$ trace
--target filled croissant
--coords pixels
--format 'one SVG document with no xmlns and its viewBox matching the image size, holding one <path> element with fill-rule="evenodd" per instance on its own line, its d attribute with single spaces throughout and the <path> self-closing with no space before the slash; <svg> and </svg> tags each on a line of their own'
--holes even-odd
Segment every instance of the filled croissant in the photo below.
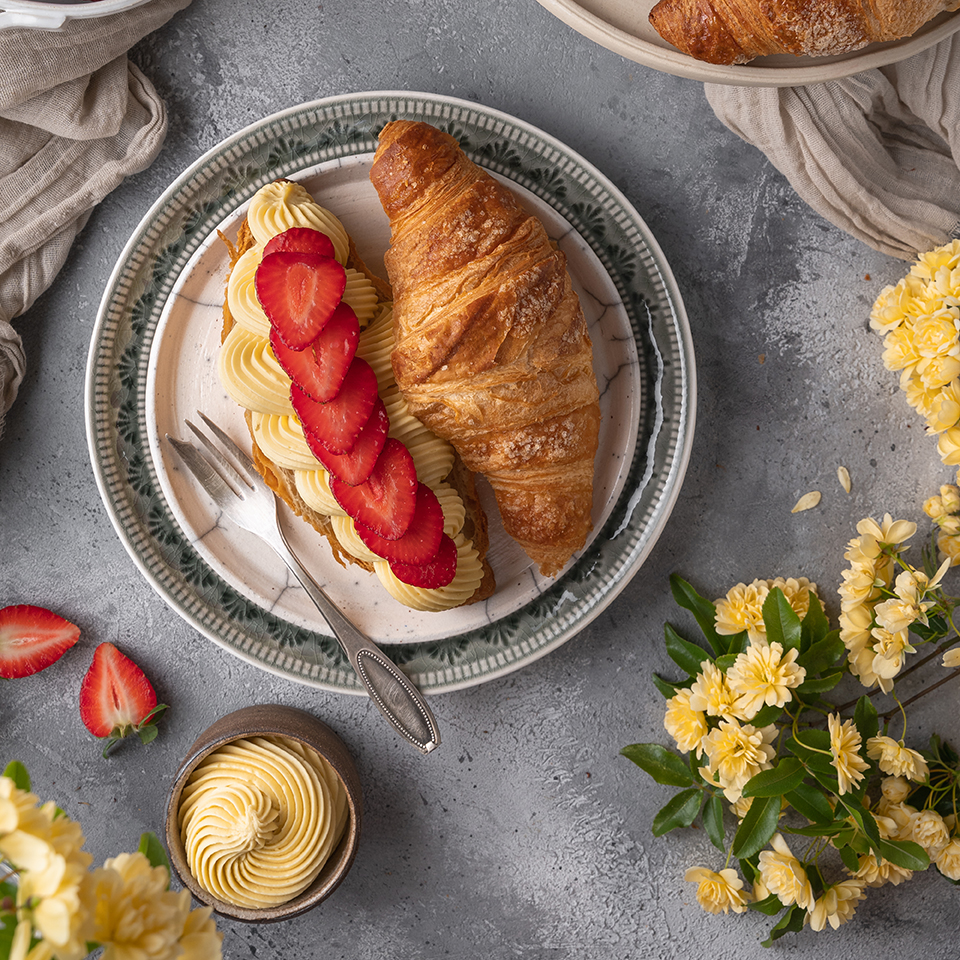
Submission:
<svg viewBox="0 0 960 960">
<path fill-rule="evenodd" d="M 553 247 L 541 223 L 523 209 L 511 191 L 468 159 L 454 138 L 425 123 L 396 121 L 383 128 L 370 176 L 391 223 L 391 244 L 384 261 L 394 294 L 395 347 L 392 356 L 395 377 L 412 412 L 433 432 L 451 442 L 471 471 L 485 475 L 495 494 L 504 527 L 547 576 L 555 576 L 585 542 L 592 525 L 593 477 L 600 416 L 591 345 L 582 309 L 570 281 L 563 253 Z"/>
<path fill-rule="evenodd" d="M 660 36 L 682 52 L 702 61 L 726 65 L 747 63 L 755 57 L 786 53 L 816 57 L 849 53 L 874 42 L 885 42 L 909 36 L 938 14 L 960 8 L 960 0 L 660 0 L 650 13 L 649 20 Z"/>
</svg>

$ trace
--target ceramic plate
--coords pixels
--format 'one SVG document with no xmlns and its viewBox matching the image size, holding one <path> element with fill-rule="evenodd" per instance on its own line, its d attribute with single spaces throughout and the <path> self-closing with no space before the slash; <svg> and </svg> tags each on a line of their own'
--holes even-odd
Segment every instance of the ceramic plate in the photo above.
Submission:
<svg viewBox="0 0 960 960">
<path fill-rule="evenodd" d="M 664 72 L 705 82 L 736 85 L 791 86 L 834 80 L 899 61 L 922 51 L 960 29 L 960 12 L 941 14 L 919 29 L 913 36 L 884 44 L 873 44 L 849 54 L 817 58 L 782 55 L 758 58 L 746 65 L 724 66 L 704 63 L 682 53 L 662 39 L 648 22 L 648 15 L 658 0 L 539 0 L 542 6 L 582 35 L 629 59 Z"/>
<path fill-rule="evenodd" d="M 658 246 L 640 217 L 610 182 L 560 142 L 516 119 L 465 101 L 419 94 L 377 93 L 334 98 L 297 107 L 254 124 L 211 150 L 172 184 L 143 220 L 118 261 L 102 302 L 88 360 L 86 402 L 89 446 L 102 496 L 119 535 L 147 579 L 183 617 L 215 642 L 265 669 L 314 686 L 358 693 L 362 690 L 319 615 L 278 559 L 255 538 L 218 517 L 212 504 L 183 470 L 164 435 L 186 436 L 182 420 L 201 409 L 249 449 L 242 412 L 221 389 L 215 370 L 228 256 L 220 235 L 233 236 L 256 189 L 280 176 L 298 180 L 341 218 L 367 262 L 380 273 L 390 229 L 367 176 L 378 132 L 391 118 L 423 119 L 455 135 L 471 158 L 511 185 L 564 251 L 590 327 L 603 412 L 592 539 L 556 581 L 544 579 L 499 527 L 491 497 L 484 498 L 493 515 L 491 557 L 499 585 L 491 600 L 439 614 L 417 614 L 392 600 L 372 574 L 336 565 L 325 543 L 283 508 L 282 524 L 296 552 L 336 601 L 430 693 L 468 686 L 517 669 L 560 645 L 586 626 L 623 588 L 655 544 L 679 491 L 693 435 L 694 369 L 689 330 L 675 282 Z"/>
</svg>

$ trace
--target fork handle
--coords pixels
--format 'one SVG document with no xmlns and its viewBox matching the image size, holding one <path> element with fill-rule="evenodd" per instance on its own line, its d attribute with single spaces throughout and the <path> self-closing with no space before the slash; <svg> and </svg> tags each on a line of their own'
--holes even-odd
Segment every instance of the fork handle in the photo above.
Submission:
<svg viewBox="0 0 960 960">
<path fill-rule="evenodd" d="M 436 719 L 419 690 L 393 661 L 349 620 L 329 598 L 290 549 L 280 529 L 280 541 L 270 544 L 288 566 L 321 613 L 333 632 L 370 697 L 384 716 L 403 737 L 424 753 L 429 753 L 440 744 L 440 734 Z"/>
</svg>

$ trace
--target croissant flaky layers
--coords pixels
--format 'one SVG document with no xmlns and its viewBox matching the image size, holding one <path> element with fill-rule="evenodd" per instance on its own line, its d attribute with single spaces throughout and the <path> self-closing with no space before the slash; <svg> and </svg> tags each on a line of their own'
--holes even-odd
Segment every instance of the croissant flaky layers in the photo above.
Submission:
<svg viewBox="0 0 960 960">
<path fill-rule="evenodd" d="M 593 479 L 600 415 L 591 344 L 581 306 L 571 284 L 564 255 L 553 247 L 541 223 L 522 208 L 511 191 L 468 159 L 454 138 L 425 123 L 396 121 L 383 128 L 370 176 L 391 223 L 391 243 L 384 262 L 393 288 L 396 345 L 392 357 L 396 379 L 413 413 L 433 431 L 452 443 L 469 469 L 486 477 L 494 491 L 505 529 L 548 576 L 555 576 L 585 541 L 592 526 Z"/>
<path fill-rule="evenodd" d="M 760 56 L 786 53 L 816 57 L 849 53 L 875 42 L 885 42 L 910 36 L 939 13 L 960 9 L 960 0 L 660 0 L 650 13 L 649 20 L 660 36 L 681 51 L 699 60 L 717 64 L 742 64 Z"/>
</svg>

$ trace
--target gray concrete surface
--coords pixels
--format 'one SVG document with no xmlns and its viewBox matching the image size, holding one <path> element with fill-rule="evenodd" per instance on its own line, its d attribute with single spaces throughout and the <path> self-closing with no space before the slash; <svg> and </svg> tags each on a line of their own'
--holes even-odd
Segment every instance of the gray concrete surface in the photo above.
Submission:
<svg viewBox="0 0 960 960">
<path fill-rule="evenodd" d="M 682 873 L 693 863 L 721 866 L 701 831 L 653 838 L 650 821 L 669 794 L 617 754 L 621 745 L 664 740 L 661 699 L 647 679 L 650 669 L 670 671 L 661 643 L 663 621 L 677 618 L 666 579 L 677 570 L 711 596 L 756 577 L 806 575 L 818 582 L 834 616 L 844 546 L 861 516 L 887 511 L 921 521 L 920 502 L 952 477 L 880 362 L 880 342 L 867 328 L 868 309 L 881 286 L 900 277 L 906 265 L 873 252 L 812 213 L 766 160 L 717 123 L 698 84 L 631 63 L 576 34 L 532 0 L 477 2 L 198 0 L 132 53 L 168 103 L 171 130 L 162 154 L 147 171 L 128 180 L 95 211 L 57 282 L 19 322 L 31 366 L 0 447 L 0 603 L 30 602 L 52 607 L 82 626 L 84 640 L 59 669 L 1 687 L 0 759 L 23 759 L 39 792 L 81 819 L 96 859 L 133 847 L 142 830 L 160 830 L 169 780 L 194 736 L 214 719 L 241 705 L 276 701 L 309 709 L 339 730 L 356 757 L 366 792 L 365 833 L 355 867 L 333 898 L 300 920 L 262 928 L 222 921 L 228 958 L 622 958 L 895 957 L 943 960 L 958 956 L 957 890 L 931 871 L 901 886 L 871 892 L 854 922 L 836 931 L 787 937 L 769 951 L 760 946 L 769 921 L 757 915 L 714 918 L 701 912 Z M 685 298 L 698 358 L 699 398 L 693 457 L 673 516 L 648 561 L 616 601 L 575 639 L 524 671 L 433 701 L 446 735 L 440 751 L 424 759 L 400 743 L 362 698 L 321 693 L 262 672 L 225 652 L 187 626 L 145 582 L 113 531 L 95 485 L 84 436 L 83 379 L 89 338 L 105 281 L 134 226 L 169 182 L 209 147 L 262 115 L 311 99 L 374 88 L 421 90 L 471 99 L 520 117 L 564 141 L 606 173 L 638 208 L 665 251 Z M 142 665 L 172 709 L 149 749 L 131 743 L 105 762 L 79 721 L 76 691 L 94 645 L 115 640 Z M 913 711 L 910 737 L 957 736 L 958 691 L 950 688 Z M 797 497 L 811 488 L 825 493 L 817 510 L 791 516 Z M 843 462 L 853 478 L 853 494 L 842 493 L 834 471 Z"/>
</svg>

